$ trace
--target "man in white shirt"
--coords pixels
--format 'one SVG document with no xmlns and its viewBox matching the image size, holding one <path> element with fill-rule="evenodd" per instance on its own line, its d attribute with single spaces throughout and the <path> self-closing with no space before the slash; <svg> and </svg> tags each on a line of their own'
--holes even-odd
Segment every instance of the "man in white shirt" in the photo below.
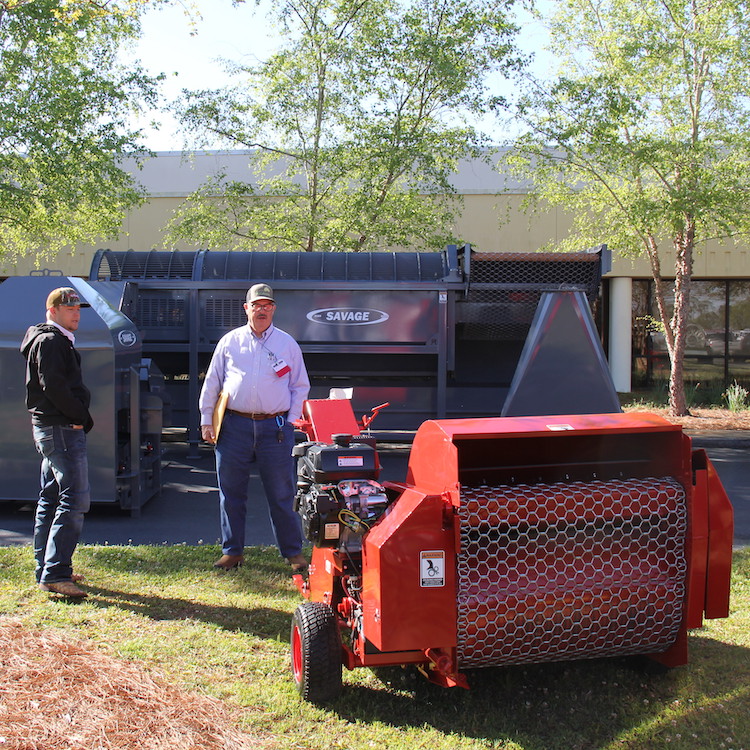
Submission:
<svg viewBox="0 0 750 750">
<path fill-rule="evenodd" d="M 223 555 L 213 564 L 217 569 L 230 570 L 241 566 L 244 560 L 245 529 L 248 481 L 253 463 L 257 463 L 278 547 L 295 572 L 305 572 L 307 564 L 302 552 L 302 538 L 299 519 L 293 509 L 295 489 L 295 469 L 292 451 L 294 444 L 294 421 L 301 417 L 303 403 L 309 393 L 309 380 L 299 345 L 290 335 L 272 325 L 276 305 L 271 287 L 266 284 L 256 284 L 248 291 L 244 307 L 249 324 L 233 330 L 220 339 L 212 356 L 199 399 L 202 439 L 215 445 Z M 226 396 L 226 410 L 221 424 L 214 428 L 214 411 L 220 392 Z"/>
</svg>

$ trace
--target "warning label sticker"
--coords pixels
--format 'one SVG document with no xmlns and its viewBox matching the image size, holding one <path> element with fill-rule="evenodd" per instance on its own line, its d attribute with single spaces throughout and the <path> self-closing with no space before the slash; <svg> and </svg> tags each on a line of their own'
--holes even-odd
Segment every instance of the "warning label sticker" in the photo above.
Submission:
<svg viewBox="0 0 750 750">
<path fill-rule="evenodd" d="M 420 551 L 420 582 L 421 587 L 441 587 L 445 585 L 445 552 L 442 550 L 433 551 Z"/>
<path fill-rule="evenodd" d="M 362 467 L 364 464 L 364 457 L 361 455 L 351 455 L 349 456 L 341 456 L 337 457 L 337 465 L 340 467 Z"/>
</svg>

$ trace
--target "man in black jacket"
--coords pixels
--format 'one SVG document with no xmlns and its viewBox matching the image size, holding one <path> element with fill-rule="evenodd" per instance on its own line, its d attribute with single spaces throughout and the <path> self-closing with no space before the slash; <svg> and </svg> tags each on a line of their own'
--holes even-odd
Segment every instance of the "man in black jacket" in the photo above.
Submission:
<svg viewBox="0 0 750 750">
<path fill-rule="evenodd" d="M 75 288 L 63 287 L 51 292 L 47 299 L 46 322 L 28 328 L 21 345 L 21 351 L 27 361 L 26 376 L 26 404 L 31 416 L 34 441 L 41 458 L 41 489 L 36 511 L 34 533 L 34 551 L 36 563 L 36 578 L 41 590 L 72 598 L 84 598 L 88 594 L 76 585 L 83 577 L 73 573 L 72 557 L 81 534 L 84 516 L 90 505 L 86 435 L 94 423 L 89 411 L 90 393 L 82 381 L 80 353 L 75 349 L 75 332 L 79 327 L 81 307 L 91 306 L 82 302 Z"/>
</svg>

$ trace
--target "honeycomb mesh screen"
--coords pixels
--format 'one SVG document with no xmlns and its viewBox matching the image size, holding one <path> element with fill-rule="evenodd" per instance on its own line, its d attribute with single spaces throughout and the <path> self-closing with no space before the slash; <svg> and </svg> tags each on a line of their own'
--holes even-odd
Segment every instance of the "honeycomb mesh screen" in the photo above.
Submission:
<svg viewBox="0 0 750 750">
<path fill-rule="evenodd" d="M 685 541 L 687 526 L 686 495 L 681 485 L 670 477 L 470 488 L 462 490 L 459 510 L 461 546 L 458 558 L 458 655 L 462 668 L 658 652 L 666 650 L 674 641 L 681 626 L 686 574 Z"/>
</svg>

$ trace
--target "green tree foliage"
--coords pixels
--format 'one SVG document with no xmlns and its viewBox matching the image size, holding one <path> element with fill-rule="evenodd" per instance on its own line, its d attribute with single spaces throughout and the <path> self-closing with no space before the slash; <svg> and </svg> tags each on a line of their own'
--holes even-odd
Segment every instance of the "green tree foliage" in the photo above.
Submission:
<svg viewBox="0 0 750 750">
<path fill-rule="evenodd" d="M 127 121 L 133 106 L 154 104 L 156 83 L 136 69 L 123 69 L 115 59 L 120 44 L 136 35 L 138 2 L 96 2 L 85 0 L 6 0 L 0 3 L 0 253 L 6 260 L 33 254 L 47 259 L 64 246 L 117 234 L 125 210 L 141 201 L 141 194 L 132 177 L 120 169 L 120 157 L 138 151 L 137 134 L 128 130 Z"/>
<path fill-rule="evenodd" d="M 540 197 L 573 212 L 575 239 L 606 243 L 622 254 L 646 254 L 656 283 L 658 307 L 671 361 L 670 408 L 674 416 L 688 413 L 682 377 L 694 256 L 699 243 L 712 239 L 726 240 L 747 233 L 750 208 L 747 197 L 750 168 L 749 134 L 750 24 L 746 3 L 733 0 L 558 0 L 551 22 L 552 50 L 562 62 L 562 73 L 552 84 L 531 81 L 519 113 L 530 131 L 516 143 L 512 162 L 534 179 Z M 668 305 L 669 284 L 673 286 L 674 305 Z M 668 249 L 675 256 L 672 269 L 666 259 Z"/>
<path fill-rule="evenodd" d="M 276 8 L 272 28 L 284 42 L 281 49 L 257 67 L 235 66 L 236 88 L 192 93 L 183 102 L 182 119 L 195 137 L 250 151 L 247 181 L 233 181 L 221 174 L 195 194 L 172 223 L 172 236 L 214 246 L 305 250 L 365 250 L 388 246 L 441 247 L 449 238 L 455 209 L 449 177 L 460 158 L 478 154 L 483 138 L 465 119 L 487 108 L 486 76 L 521 64 L 511 44 L 516 30 L 505 16 L 513 0 L 283 0 Z"/>
</svg>

